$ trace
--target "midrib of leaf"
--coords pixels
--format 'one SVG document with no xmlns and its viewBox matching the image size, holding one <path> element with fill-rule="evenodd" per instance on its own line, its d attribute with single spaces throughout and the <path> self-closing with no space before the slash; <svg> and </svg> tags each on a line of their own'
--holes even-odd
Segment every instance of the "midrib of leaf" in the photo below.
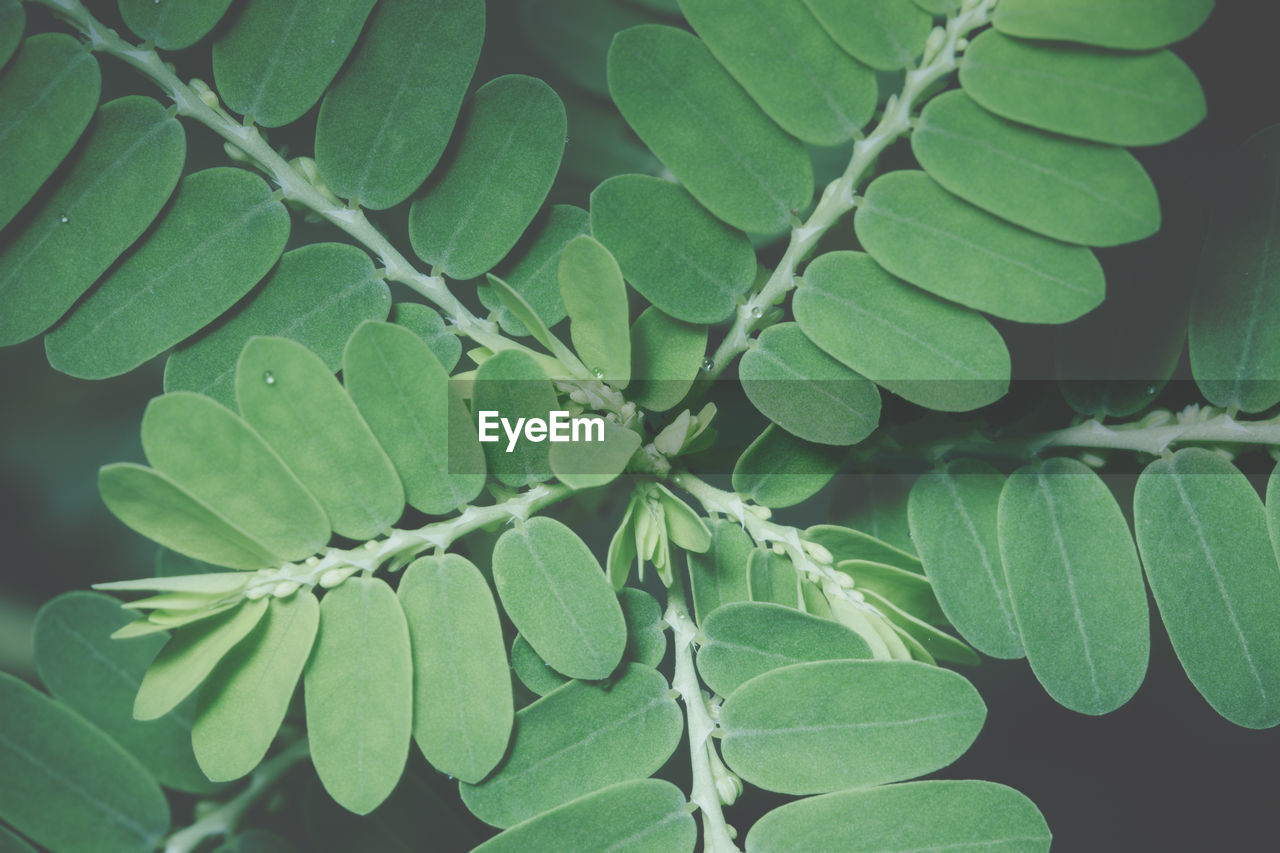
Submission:
<svg viewBox="0 0 1280 853">
<path fill-rule="evenodd" d="M 275 70 L 284 51 L 279 48 L 268 52 L 266 66 L 258 80 L 253 97 L 248 108 L 243 115 L 246 125 L 254 122 L 263 97 L 267 89 L 271 84 Z M 283 26 L 279 28 L 278 45 L 287 45 L 299 15 L 303 8 L 311 4 L 302 0 L 295 0 Z"/>
<path fill-rule="evenodd" d="M 905 67 L 910 65 L 914 58 L 912 54 L 899 39 L 896 32 L 884 19 L 880 0 L 864 0 L 872 15 L 876 20 L 882 34 L 887 40 L 891 42 L 898 56 L 898 61 Z"/>
<path fill-rule="evenodd" d="M 798 733 L 803 734 L 838 731 L 855 731 L 867 729 L 889 729 L 960 718 L 974 717 L 976 713 L 969 711 L 958 711 L 894 720 L 877 720 L 858 722 L 842 722 L 800 725 L 782 725 L 772 728 L 761 727 L 745 728 L 731 726 L 727 728 L 727 736 L 772 737 L 785 736 Z"/>
<path fill-rule="evenodd" d="M 943 480 L 946 484 L 952 499 L 954 510 L 964 523 L 967 532 L 975 545 L 982 563 L 984 571 L 993 590 L 1007 629 L 1014 635 L 1021 637 L 1008 601 L 1009 592 L 1006 584 L 1002 584 L 996 577 L 990 556 L 978 533 L 976 526 L 966 506 L 960 499 L 958 490 L 950 475 L 944 475 Z"/>
<path fill-rule="evenodd" d="M 1240 357 L 1237 362 L 1231 397 L 1237 405 L 1242 402 L 1243 388 L 1250 365 L 1260 313 L 1258 309 L 1262 301 L 1263 293 L 1271 283 L 1272 252 L 1278 206 L 1280 206 L 1280 173 L 1274 173 L 1272 183 L 1271 201 L 1268 212 L 1262 255 L 1259 265 L 1259 270 L 1250 293 L 1249 307 L 1245 314 L 1246 318 Z"/>
<path fill-rule="evenodd" d="M 660 239 L 661 235 L 647 227 L 649 219 L 630 215 L 629 208 L 623 208 L 620 215 L 628 225 L 647 239 L 652 250 L 656 250 L 676 256 L 681 262 L 686 272 L 691 271 L 696 272 L 700 283 L 728 297 L 735 295 L 734 289 L 725 286 L 728 280 L 722 271 L 708 270 L 701 262 L 701 258 L 686 254 L 678 243 L 672 243 L 665 239 Z"/>
<path fill-rule="evenodd" d="M 1017 65 L 1006 65 L 990 62 L 972 61 L 966 56 L 966 64 L 969 68 L 991 70 L 1003 74 L 1048 80 L 1064 84 L 1071 89 L 1092 89 L 1160 106 L 1180 106 L 1179 101 L 1154 97 L 1142 91 L 1101 83 L 1083 76 L 1068 76 Z"/>
<path fill-rule="evenodd" d="M 667 814 L 660 822 L 649 825 L 638 831 L 618 840 L 606 848 L 602 848 L 601 853 L 610 853 L 621 850 L 628 851 L 639 849 L 649 849 L 636 846 L 636 842 L 660 830 L 670 823 L 681 819 L 685 816 L 681 811 Z"/>
<path fill-rule="evenodd" d="M 69 63 L 58 73 L 52 77 L 48 81 L 38 92 L 35 98 L 20 110 L 11 116 L 6 117 L 6 125 L 0 129 L 0 144 L 2 144 L 10 132 L 25 124 L 27 116 L 40 109 L 51 92 L 68 76 L 76 71 L 83 58 L 92 62 L 96 62 L 91 55 L 82 52 L 73 62 Z"/>
<path fill-rule="evenodd" d="M 562 612 L 587 649 L 594 663 L 599 665 L 601 661 L 600 652 L 584 630 L 572 610 L 565 602 L 556 584 L 552 582 L 552 578 L 545 565 L 534 548 L 531 540 L 526 533 L 521 534 L 532 564 L 538 571 L 544 583 L 544 589 L 551 592 Z"/>
<path fill-rule="evenodd" d="M 191 502 L 201 507 L 207 514 L 221 523 L 225 530 L 215 530 L 218 539 L 236 550 L 268 565 L 276 560 L 272 553 L 252 536 L 176 482 L 161 474 L 165 485 L 172 487 Z M 179 515 L 187 521 L 208 531 L 206 516 L 192 514 L 187 508 L 189 504 L 184 500 L 178 507 L 171 503 L 167 505 L 168 512 Z M 132 498 L 134 502 L 151 504 L 151 500 L 139 500 L 139 494 L 135 491 Z M 235 536 L 227 536 L 226 531 L 230 531 Z M 241 541 L 236 540 L 237 535 Z"/>
<path fill-rule="evenodd" d="M 862 412 L 856 409 L 844 399 L 826 389 L 826 381 L 855 381 L 836 379 L 827 380 L 818 379 L 809 382 L 811 389 L 830 401 L 838 410 L 842 410 L 865 425 L 871 423 L 871 419 Z M 778 366 L 786 373 L 802 381 L 809 381 L 810 378 L 791 368 L 789 364 L 767 349 L 763 348 L 756 348 L 759 355 L 769 360 Z"/>
</svg>

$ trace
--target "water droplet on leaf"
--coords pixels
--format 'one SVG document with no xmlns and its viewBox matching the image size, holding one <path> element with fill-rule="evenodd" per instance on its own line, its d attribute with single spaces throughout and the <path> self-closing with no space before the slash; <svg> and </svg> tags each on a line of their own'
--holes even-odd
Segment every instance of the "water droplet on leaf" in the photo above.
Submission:
<svg viewBox="0 0 1280 853">
<path fill-rule="evenodd" d="M 60 222 L 64 224 L 68 223 L 69 219 L 67 215 L 63 214 L 60 218 Z"/>
<path fill-rule="evenodd" d="M 755 318 L 760 318 L 763 316 L 763 312 L 762 307 L 756 306 L 751 309 L 751 315 Z"/>
<path fill-rule="evenodd" d="M 267 385 L 271 385 L 275 384 L 276 380 L 274 376 L 269 370 L 264 373 L 264 380 Z"/>
<path fill-rule="evenodd" d="M 702 370 L 709 372 L 714 368 L 714 362 L 710 357 L 703 359 L 702 366 Z"/>
<path fill-rule="evenodd" d="M 599 368 L 595 368 L 591 371 L 596 379 L 604 379 L 604 371 Z"/>
</svg>

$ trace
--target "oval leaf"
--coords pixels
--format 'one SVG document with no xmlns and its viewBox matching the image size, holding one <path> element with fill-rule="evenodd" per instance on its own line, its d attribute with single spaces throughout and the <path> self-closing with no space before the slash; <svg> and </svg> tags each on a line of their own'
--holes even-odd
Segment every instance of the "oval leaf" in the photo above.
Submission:
<svg viewBox="0 0 1280 853">
<path fill-rule="evenodd" d="M 851 4 L 837 0 L 803 0 L 809 9 L 842 48 L 862 62 L 878 70 L 891 71 L 911 67 L 923 52 L 932 24 L 931 16 L 908 0 L 863 0 L 859 3 Z"/>
<path fill-rule="evenodd" d="M 998 31 L 1021 38 L 1076 42 L 1108 48 L 1132 50 L 1149 50 L 1166 46 L 1190 36 L 1205 22 L 1214 7 L 1214 0 L 1140 0 L 1118 3 L 1113 0 L 1086 0 L 1064 4 L 1057 0 L 1001 0 L 995 11 L 993 22 Z"/>
<path fill-rule="evenodd" d="M 410 330 L 426 343 L 432 353 L 448 373 L 453 371 L 461 357 L 461 341 L 446 323 L 438 312 L 424 304 L 413 302 L 401 302 L 393 305 L 389 321 Z M 375 317 L 369 319 L 383 319 Z"/>
<path fill-rule="evenodd" d="M 617 389 L 625 388 L 630 380 L 631 356 L 628 301 L 625 286 L 619 266 L 610 251 L 590 236 L 582 235 L 571 240 L 564 248 L 558 266 L 559 289 L 570 321 L 570 335 L 576 352 L 588 369 Z"/>
<path fill-rule="evenodd" d="M 665 411 L 677 405 L 689 391 L 705 357 L 708 335 L 706 327 L 682 322 L 672 318 L 652 306 L 644 311 L 631 326 L 632 381 L 628 389 L 628 398 L 637 405 L 655 412 Z"/>
<path fill-rule="evenodd" d="M 521 240 L 498 268 L 501 277 L 533 310 L 545 326 L 550 327 L 565 319 L 566 313 L 559 291 L 558 266 L 563 248 L 577 236 L 590 233 L 589 214 L 581 208 L 570 205 L 554 205 L 542 212 L 526 230 Z M 528 336 L 534 333 L 502 301 L 492 286 L 481 286 L 478 290 L 481 302 L 492 311 L 504 329 L 516 336 Z"/>
<path fill-rule="evenodd" d="M 712 537 L 711 545 L 705 553 L 687 553 L 688 570 L 693 601 L 698 622 L 702 625 L 710 614 L 723 605 L 735 602 L 744 602 L 750 599 L 748 563 L 755 550 L 754 543 L 740 525 L 725 519 L 712 519 L 707 523 Z"/>
<path fill-rule="evenodd" d="M 120 13 L 128 27 L 143 41 L 150 41 L 163 50 L 177 50 L 191 46 L 208 34 L 225 14 L 232 0 L 164 0 L 163 5 L 155 0 L 119 0 L 118 5 Z"/>
<path fill-rule="evenodd" d="M 806 442 L 770 424 L 736 461 L 732 476 L 733 490 L 762 506 L 777 508 L 791 506 L 802 502 L 815 494 L 826 485 L 840 468 L 846 452 L 842 449 Z"/>
<path fill-rule="evenodd" d="M 639 434 L 614 422 L 601 420 L 603 440 L 561 442 L 554 445 L 549 452 L 549 462 L 551 469 L 562 482 L 574 489 L 583 489 L 601 486 L 613 481 L 624 472 L 631 458 L 640 447 L 641 439 Z M 586 432 L 594 434 L 589 426 Z"/>
<path fill-rule="evenodd" d="M 517 429 L 518 419 L 537 418 L 546 420 L 557 405 L 556 392 L 541 367 L 527 353 L 517 350 L 504 350 L 483 363 L 475 376 L 473 405 L 478 418 L 489 412 L 490 441 L 484 442 L 485 434 L 481 430 L 479 437 L 486 445 L 485 452 L 489 468 L 501 483 L 515 488 L 550 479 L 549 444 L 520 438 L 514 444 L 499 423 L 498 418 L 508 418 L 512 429 Z"/>
</svg>

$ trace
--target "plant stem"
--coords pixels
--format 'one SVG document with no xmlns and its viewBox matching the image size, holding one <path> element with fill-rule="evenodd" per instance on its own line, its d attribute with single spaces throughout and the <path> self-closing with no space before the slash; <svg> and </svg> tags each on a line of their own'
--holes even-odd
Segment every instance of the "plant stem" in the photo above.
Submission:
<svg viewBox="0 0 1280 853">
<path fill-rule="evenodd" d="M 691 798 L 702 814 L 704 853 L 742 853 L 734 842 L 721 807 L 723 803 L 711 762 L 719 763 L 711 737 L 715 727 L 708 710 L 706 697 L 702 691 L 694 665 L 692 649 L 697 630 L 687 611 L 680 578 L 668 588 L 668 606 L 664 619 L 672 627 L 675 659 L 673 686 L 680 694 L 685 706 L 693 780 Z"/>
<path fill-rule="evenodd" d="M 190 825 L 171 834 L 165 841 L 164 853 L 192 853 L 207 839 L 215 837 L 227 837 L 235 832 L 246 811 L 262 798 L 294 766 L 309 756 L 309 744 L 304 737 L 290 746 L 278 755 L 261 765 L 253 773 L 246 788 L 230 800 Z"/>
<path fill-rule="evenodd" d="M 970 32 L 986 23 L 996 0 L 978 0 L 966 4 L 964 10 L 948 20 L 945 29 L 936 28 L 919 67 L 908 72 L 901 93 L 890 97 L 879 122 L 869 135 L 854 144 L 852 158 L 844 173 L 825 188 L 819 202 L 806 221 L 792 230 L 789 244 L 779 264 L 763 287 L 740 306 L 732 325 L 710 360 L 710 366 L 699 376 L 697 393 L 720 374 L 734 359 L 749 347 L 753 335 L 776 320 L 765 316 L 771 307 L 781 302 L 796 285 L 796 268 L 809 254 L 823 235 L 843 216 L 856 206 L 855 190 L 865 179 L 881 153 L 892 143 L 911 130 L 914 110 L 922 95 L 937 81 L 956 68 L 958 55 L 962 52 L 961 40 Z"/>
<path fill-rule="evenodd" d="M 1187 423 L 1168 423 L 1161 418 L 1150 424 L 1150 415 L 1137 424 L 1113 427 L 1107 427 L 1095 419 L 1064 429 L 1046 433 L 1029 441 L 1026 446 L 1033 453 L 1052 447 L 1075 447 L 1135 451 L 1158 456 L 1176 445 L 1192 443 L 1280 446 L 1280 418 L 1257 421 L 1240 421 L 1224 413 L 1199 421 Z"/>
</svg>

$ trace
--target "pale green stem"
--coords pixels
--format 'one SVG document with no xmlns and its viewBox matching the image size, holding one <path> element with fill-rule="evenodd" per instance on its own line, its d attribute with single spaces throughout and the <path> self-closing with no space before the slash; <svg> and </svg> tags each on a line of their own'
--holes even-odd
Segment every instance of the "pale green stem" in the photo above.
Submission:
<svg viewBox="0 0 1280 853">
<path fill-rule="evenodd" d="M 1055 447 L 1072 447 L 1135 451 L 1158 456 L 1177 445 L 1194 444 L 1246 445 L 1280 446 L 1280 418 L 1258 421 L 1239 421 L 1226 413 L 1199 422 L 1108 427 L 1096 420 L 1090 420 L 1072 427 L 1043 434 L 1026 443 L 1032 453 Z"/>
<path fill-rule="evenodd" d="M 720 761 L 710 737 L 715 729 L 694 665 L 692 647 L 698 630 L 687 612 L 680 581 L 678 577 L 668 591 L 668 606 L 664 619 L 672 627 L 675 664 L 673 686 L 680 694 L 685 706 L 692 771 L 691 802 L 701 811 L 704 853 L 741 853 L 733 838 L 722 811 L 723 802 L 713 764 L 720 765 Z M 726 784 L 733 785 L 733 778 L 722 766 L 720 775 Z"/>
<path fill-rule="evenodd" d="M 217 837 L 228 837 L 236 831 L 245 813 L 268 792 L 290 769 L 309 756 L 309 743 L 303 738 L 255 769 L 246 788 L 227 802 L 200 818 L 194 823 L 170 835 L 165 842 L 163 853 L 191 853 L 200 847 L 205 840 Z"/>
<path fill-rule="evenodd" d="M 987 22 L 995 0 L 977 0 L 968 3 L 957 16 L 948 20 L 945 28 L 936 29 L 919 67 L 907 72 L 902 92 L 889 98 L 878 125 L 867 136 L 854 144 L 852 158 L 844 173 L 826 187 L 819 202 L 806 221 L 792 230 L 789 244 L 780 262 L 764 286 L 739 307 L 734 321 L 698 382 L 702 386 L 714 379 L 739 355 L 749 347 L 753 334 L 777 320 L 768 316 L 771 307 L 781 302 L 796 285 L 796 272 L 799 265 L 812 251 L 823 235 L 857 204 L 855 190 L 867 177 L 878 158 L 888 146 L 912 129 L 913 111 L 922 97 L 933 84 L 955 69 L 966 35 Z"/>
</svg>

